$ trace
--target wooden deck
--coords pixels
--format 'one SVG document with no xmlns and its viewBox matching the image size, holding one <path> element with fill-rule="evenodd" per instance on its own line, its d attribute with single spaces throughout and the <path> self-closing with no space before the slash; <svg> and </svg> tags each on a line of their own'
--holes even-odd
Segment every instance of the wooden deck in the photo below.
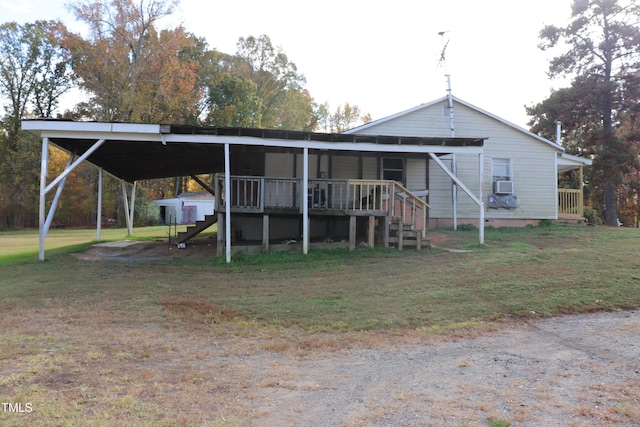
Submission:
<svg viewBox="0 0 640 427">
<path fill-rule="evenodd" d="M 426 236 L 427 203 L 395 181 L 383 180 L 339 179 L 309 179 L 307 193 L 309 213 L 310 217 L 349 217 L 349 248 L 356 249 L 357 217 L 367 217 L 367 244 L 372 247 L 376 239 L 386 247 L 393 243 L 401 250 L 405 242 L 415 245 L 419 249 L 422 241 Z M 269 222 L 272 217 L 301 215 L 303 203 L 303 184 L 301 179 L 289 178 L 244 176 L 230 176 L 230 214 L 253 214 L 262 216 L 263 244 L 266 250 L 269 245 Z M 220 230 L 224 226 L 223 214 L 228 204 L 223 198 L 224 175 L 217 175 L 215 181 L 216 204 L 219 214 L 219 246 L 224 244 Z"/>
</svg>

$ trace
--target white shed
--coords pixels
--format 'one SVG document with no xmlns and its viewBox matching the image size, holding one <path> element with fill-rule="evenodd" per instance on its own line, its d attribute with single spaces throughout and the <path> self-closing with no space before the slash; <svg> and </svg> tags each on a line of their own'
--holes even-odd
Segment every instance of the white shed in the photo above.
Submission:
<svg viewBox="0 0 640 427">
<path fill-rule="evenodd" d="M 160 219 L 162 224 L 193 224 L 197 221 L 201 221 L 205 219 L 205 215 L 212 215 L 215 210 L 215 197 L 211 194 L 207 192 L 183 192 L 175 198 L 164 199 L 153 201 L 160 209 Z"/>
</svg>

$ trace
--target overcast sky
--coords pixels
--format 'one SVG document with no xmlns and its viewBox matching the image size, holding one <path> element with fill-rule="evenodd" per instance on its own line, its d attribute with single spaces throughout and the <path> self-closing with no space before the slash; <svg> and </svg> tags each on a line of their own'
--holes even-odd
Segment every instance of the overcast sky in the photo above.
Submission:
<svg viewBox="0 0 640 427">
<path fill-rule="evenodd" d="M 552 90 L 564 86 L 566 82 L 549 80 L 546 74 L 551 54 L 537 49 L 539 31 L 547 24 L 563 26 L 569 21 L 571 0 L 401 0 L 389 1 L 367 0 L 227 0 L 223 1 L 183 0 L 174 19 L 184 24 L 188 31 L 207 39 L 210 47 L 226 53 L 235 53 L 239 37 L 268 35 L 274 45 L 280 46 L 307 81 L 306 87 L 317 103 L 328 102 L 332 110 L 345 102 L 356 105 L 376 119 L 385 117 L 446 95 L 446 74 L 450 74 L 453 95 L 525 128 L 528 120 L 523 106 L 541 102 Z M 65 9 L 66 0 L 25 0 L 21 2 L 0 0 L 0 21 L 32 22 L 39 19 L 60 19 L 75 32 L 83 29 Z M 445 67 L 438 62 L 446 42 Z"/>
</svg>

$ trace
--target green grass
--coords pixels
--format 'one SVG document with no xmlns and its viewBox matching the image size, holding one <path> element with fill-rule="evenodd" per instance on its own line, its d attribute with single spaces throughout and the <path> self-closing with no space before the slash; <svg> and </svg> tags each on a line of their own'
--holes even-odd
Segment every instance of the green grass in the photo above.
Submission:
<svg viewBox="0 0 640 427">
<path fill-rule="evenodd" d="M 0 265 L 2 265 L 16 261 L 37 257 L 39 249 L 39 236 L 37 231 L 29 230 L 27 231 L 0 232 Z M 63 248 L 79 244 L 95 242 L 97 237 L 96 229 L 51 229 L 48 234 L 45 241 L 46 256 L 53 249 Z M 128 236 L 126 228 L 102 228 L 101 235 L 101 241 L 112 241 L 128 239 L 135 240 L 146 240 L 167 237 L 168 227 L 164 226 L 135 228 L 133 236 Z"/>
<path fill-rule="evenodd" d="M 0 278 L 0 305 L 38 307 L 51 306 L 72 307 L 107 301 L 117 308 L 130 307 L 155 317 L 165 297 L 186 297 L 194 301 L 204 301 L 231 310 L 245 320 L 280 326 L 293 326 L 310 331 L 346 331 L 414 328 L 427 330 L 477 322 L 512 318 L 634 308 L 640 306 L 640 277 L 637 253 L 640 243 L 640 231 L 634 229 L 556 225 L 515 229 L 487 229 L 484 245 L 471 253 L 452 253 L 436 250 L 398 252 L 384 249 L 313 251 L 307 256 L 297 253 L 272 253 L 254 256 L 236 255 L 229 265 L 219 259 L 203 261 L 159 261 L 139 263 L 93 262 L 80 261 L 70 256 L 70 252 L 84 249 L 92 235 L 77 231 L 56 231 L 49 238 L 53 245 L 74 242 L 79 245 L 47 252 L 47 262 L 41 263 L 32 258 L 15 263 L 16 254 L 4 252 L 0 257 L 3 273 Z M 461 247 L 473 247 L 478 232 L 468 231 L 445 232 Z M 138 229 L 137 238 L 159 238 L 165 228 Z M 9 237 L 27 241 L 34 238 L 34 233 L 13 233 Z M 105 239 L 125 238 L 124 231 L 110 230 Z"/>
</svg>

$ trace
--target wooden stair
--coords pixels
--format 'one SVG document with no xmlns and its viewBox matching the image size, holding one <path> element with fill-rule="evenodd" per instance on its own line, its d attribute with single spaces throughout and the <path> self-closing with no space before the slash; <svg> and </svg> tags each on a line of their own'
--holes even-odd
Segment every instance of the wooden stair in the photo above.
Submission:
<svg viewBox="0 0 640 427">
<path fill-rule="evenodd" d="M 420 250 L 424 246 L 429 246 L 430 241 L 422 236 L 422 231 L 418 230 L 412 230 L 412 224 L 402 224 L 400 218 L 392 218 L 389 227 L 389 244 L 394 246 L 401 250 L 405 247 L 415 247 L 416 250 Z"/>
<path fill-rule="evenodd" d="M 176 237 L 172 239 L 175 244 L 185 243 L 187 241 L 197 235 L 217 222 L 218 214 L 213 214 L 211 215 L 205 215 L 204 220 L 198 221 L 197 220 L 195 224 L 187 226 L 186 231 L 182 232 L 178 232 Z"/>
</svg>

